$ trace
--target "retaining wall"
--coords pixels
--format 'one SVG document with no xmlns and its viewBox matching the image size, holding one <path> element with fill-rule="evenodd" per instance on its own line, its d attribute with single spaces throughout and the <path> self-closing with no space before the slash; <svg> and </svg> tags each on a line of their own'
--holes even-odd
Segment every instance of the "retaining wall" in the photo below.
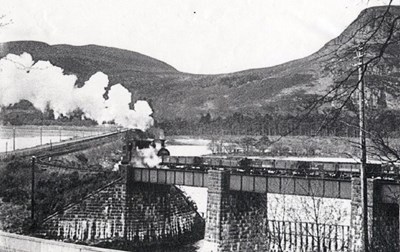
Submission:
<svg viewBox="0 0 400 252">
<path fill-rule="evenodd" d="M 71 206 L 62 212 L 49 217 L 42 225 L 39 234 L 52 239 L 69 240 L 84 242 L 88 244 L 99 244 L 109 247 L 116 247 L 112 244 L 123 244 L 122 247 L 141 247 L 170 244 L 171 245 L 191 242 L 202 238 L 204 231 L 204 222 L 197 212 L 188 203 L 180 190 L 173 186 L 167 185 L 158 185 L 139 183 L 126 184 L 125 180 L 121 180 L 89 196 L 81 202 Z"/>
<path fill-rule="evenodd" d="M 74 244 L 62 242 L 43 239 L 20 235 L 0 231 L 0 252 L 121 252 L 121 250 L 117 250 L 105 249 Z"/>
</svg>

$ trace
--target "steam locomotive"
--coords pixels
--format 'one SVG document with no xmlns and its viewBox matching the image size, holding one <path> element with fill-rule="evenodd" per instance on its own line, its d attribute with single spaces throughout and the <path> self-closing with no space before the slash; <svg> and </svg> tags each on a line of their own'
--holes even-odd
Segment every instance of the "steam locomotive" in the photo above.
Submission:
<svg viewBox="0 0 400 252">
<path fill-rule="evenodd" d="M 132 130 L 133 129 L 126 131 L 125 137 L 124 141 L 125 141 L 123 148 L 123 152 L 124 154 L 121 163 L 123 164 L 127 164 L 131 161 L 136 149 L 156 148 L 156 142 L 159 141 L 162 147 L 158 150 L 157 156 L 169 156 L 170 152 L 165 147 L 165 141 L 163 132 L 159 129 L 156 129 L 151 132 L 144 132 L 140 130 L 136 129 Z"/>
</svg>

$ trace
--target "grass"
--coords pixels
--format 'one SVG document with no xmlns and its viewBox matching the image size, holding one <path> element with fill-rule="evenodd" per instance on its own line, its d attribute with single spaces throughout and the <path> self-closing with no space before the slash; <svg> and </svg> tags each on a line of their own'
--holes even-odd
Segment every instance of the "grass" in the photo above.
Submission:
<svg viewBox="0 0 400 252">
<path fill-rule="evenodd" d="M 119 141 L 115 141 L 83 151 L 53 158 L 52 161 L 58 160 L 59 163 L 66 166 L 76 166 L 79 170 L 64 169 L 37 165 L 35 171 L 35 178 L 36 220 L 40 220 L 57 211 L 61 211 L 63 207 L 72 202 L 77 202 L 89 193 L 109 183 L 119 177 L 119 173 L 111 171 L 115 163 L 119 161 L 122 150 L 122 143 Z M 31 164 L 28 159 L 18 158 L 9 162 L 0 162 L 0 229 L 18 233 L 29 232 L 30 222 L 31 176 Z M 91 169 L 96 168 L 96 172 L 84 172 L 89 168 Z"/>
</svg>

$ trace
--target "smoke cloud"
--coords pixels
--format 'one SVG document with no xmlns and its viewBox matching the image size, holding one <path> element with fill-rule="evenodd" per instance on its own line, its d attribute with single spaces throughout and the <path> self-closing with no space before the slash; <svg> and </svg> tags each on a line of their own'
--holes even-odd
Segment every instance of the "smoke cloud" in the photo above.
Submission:
<svg viewBox="0 0 400 252">
<path fill-rule="evenodd" d="M 133 162 L 135 167 L 155 168 L 159 166 L 161 162 L 161 158 L 157 155 L 157 151 L 155 148 L 151 147 L 150 148 L 138 149 L 134 158 Z"/>
<path fill-rule="evenodd" d="M 94 73 L 83 87 L 79 88 L 75 86 L 77 79 L 76 75 L 65 75 L 62 68 L 53 65 L 47 61 L 40 61 L 34 62 L 31 55 L 27 53 L 19 55 L 9 54 L 4 58 L 0 59 L 0 106 L 6 106 L 14 104 L 22 100 L 28 100 L 38 109 L 44 112 L 47 105 L 54 110 L 56 116 L 69 113 L 78 108 L 82 110 L 86 117 L 96 120 L 99 124 L 105 121 L 114 121 L 115 123 L 125 127 L 145 130 L 153 124 L 152 109 L 146 101 L 140 100 L 135 103 L 133 111 L 129 107 L 131 100 L 131 93 L 124 87 L 120 84 L 113 85 L 108 92 L 108 100 L 104 99 L 105 89 L 109 84 L 108 76 L 101 72 Z"/>
</svg>

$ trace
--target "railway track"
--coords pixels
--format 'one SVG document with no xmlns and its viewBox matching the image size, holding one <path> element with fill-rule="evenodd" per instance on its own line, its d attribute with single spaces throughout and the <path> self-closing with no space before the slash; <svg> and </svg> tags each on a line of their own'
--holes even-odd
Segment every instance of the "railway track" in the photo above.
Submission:
<svg viewBox="0 0 400 252">
<path fill-rule="evenodd" d="M 36 156 L 37 160 L 36 163 L 39 165 L 56 168 L 72 170 L 90 172 L 102 172 L 99 170 L 88 167 L 86 168 L 82 168 L 55 163 L 48 160 L 49 158 L 57 156 L 64 155 L 87 149 L 95 145 L 101 145 L 109 142 L 123 135 L 127 131 L 123 131 L 115 132 L 94 136 L 62 142 L 50 145 L 41 146 L 25 149 L 18 150 L 14 152 L 6 153 L 0 153 L 0 160 L 6 161 L 11 160 L 17 157 L 20 158 L 25 158 L 33 156 Z"/>
<path fill-rule="evenodd" d="M 73 153 L 79 151 L 84 150 L 93 146 L 93 144 L 100 145 L 110 142 L 110 138 L 118 138 L 118 136 L 124 134 L 125 130 L 121 132 L 113 132 L 113 133 L 95 137 L 82 142 L 75 143 L 71 143 L 67 145 L 63 148 L 59 148 L 53 149 L 46 153 L 42 155 L 37 156 L 37 164 L 49 167 L 61 168 L 62 169 L 81 171 L 90 172 L 102 172 L 99 170 L 88 167 L 84 168 L 79 168 L 74 166 L 70 166 L 47 161 L 48 158 L 51 157 L 63 155 Z"/>
</svg>

